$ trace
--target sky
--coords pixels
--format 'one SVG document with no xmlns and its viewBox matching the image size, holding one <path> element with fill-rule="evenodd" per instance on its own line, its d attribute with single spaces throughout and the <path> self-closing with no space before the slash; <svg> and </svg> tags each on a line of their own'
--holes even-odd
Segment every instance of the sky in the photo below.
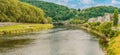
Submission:
<svg viewBox="0 0 120 55">
<path fill-rule="evenodd" d="M 94 6 L 104 6 L 104 5 L 108 6 L 112 5 L 110 6 L 115 6 L 120 8 L 120 0 L 43 0 L 46 1 L 51 2 L 62 5 L 67 6 L 70 8 L 74 8 L 78 9 L 78 8 L 82 9 L 87 8 Z"/>
</svg>

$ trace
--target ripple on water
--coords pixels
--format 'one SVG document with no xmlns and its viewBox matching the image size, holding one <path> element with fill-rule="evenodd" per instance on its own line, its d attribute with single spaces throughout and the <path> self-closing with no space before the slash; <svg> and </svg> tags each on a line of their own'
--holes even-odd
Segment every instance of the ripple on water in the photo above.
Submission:
<svg viewBox="0 0 120 55">
<path fill-rule="evenodd" d="M 48 30 L 39 32 L 35 32 L 34 34 L 25 35 L 21 36 L 9 37 L 3 38 L 5 37 L 0 38 L 0 55 L 104 55 L 104 54 L 97 41 L 93 39 L 92 35 L 91 35 L 87 33 L 82 30 L 74 30 L 58 29 L 54 29 L 52 30 Z"/>
</svg>

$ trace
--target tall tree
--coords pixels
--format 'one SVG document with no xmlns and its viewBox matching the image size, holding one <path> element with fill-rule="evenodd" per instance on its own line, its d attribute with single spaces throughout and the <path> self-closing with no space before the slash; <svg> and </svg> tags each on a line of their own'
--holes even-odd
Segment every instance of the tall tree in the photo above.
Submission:
<svg viewBox="0 0 120 55">
<path fill-rule="evenodd" d="M 116 26 L 118 25 L 118 19 L 119 21 L 118 16 L 119 13 L 117 9 L 114 11 L 113 18 L 113 25 Z"/>
<path fill-rule="evenodd" d="M 78 11 L 80 12 L 81 10 L 79 7 Z"/>
</svg>

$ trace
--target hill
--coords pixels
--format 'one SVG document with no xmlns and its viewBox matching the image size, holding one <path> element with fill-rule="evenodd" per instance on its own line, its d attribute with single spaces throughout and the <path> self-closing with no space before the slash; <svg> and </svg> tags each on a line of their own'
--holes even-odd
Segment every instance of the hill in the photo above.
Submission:
<svg viewBox="0 0 120 55">
<path fill-rule="evenodd" d="M 58 21 L 56 22 L 61 21 L 67 20 L 75 16 L 76 14 L 76 10 L 74 9 L 69 9 L 68 7 L 61 5 L 56 4 L 54 3 L 42 1 L 32 0 L 22 0 L 20 1 L 25 2 L 31 4 L 40 8 L 44 10 L 46 14 L 46 16 L 52 17 L 54 22 Z"/>
<path fill-rule="evenodd" d="M 85 19 L 94 18 L 100 16 L 104 16 L 105 13 L 114 13 L 114 10 L 117 9 L 118 9 L 120 13 L 120 9 L 116 7 L 110 6 L 97 6 L 95 7 L 87 8 L 82 10 L 78 13 L 78 17 L 81 19 Z"/>
<path fill-rule="evenodd" d="M 17 22 L 32 23 L 45 23 L 46 21 L 44 14 L 44 11 L 41 9 L 36 7 L 23 2 L 21 2 L 18 0 L 0 0 L 0 22 Z"/>
<path fill-rule="evenodd" d="M 116 7 L 112 6 L 97 6 L 84 9 L 78 9 L 78 11 L 75 9 L 71 9 L 65 6 L 56 4 L 49 2 L 42 1 L 32 0 L 21 0 L 21 1 L 29 3 L 38 7 L 39 7 L 45 11 L 46 15 L 47 16 L 48 16 L 52 17 L 54 21 L 61 21 L 62 20 L 63 21 L 71 19 L 77 19 L 86 20 L 90 18 L 95 18 L 100 16 L 104 16 L 106 12 L 107 13 L 113 13 L 115 9 L 118 9 L 120 13 L 120 9 Z"/>
</svg>

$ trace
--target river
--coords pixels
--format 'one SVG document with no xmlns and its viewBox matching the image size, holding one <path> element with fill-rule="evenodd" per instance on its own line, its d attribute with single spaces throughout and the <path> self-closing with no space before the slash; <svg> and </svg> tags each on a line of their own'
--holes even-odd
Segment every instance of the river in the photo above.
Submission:
<svg viewBox="0 0 120 55">
<path fill-rule="evenodd" d="M 6 36 L 0 37 L 0 55 L 104 55 L 104 54 L 98 42 L 98 41 L 93 38 L 93 35 L 91 35 L 88 33 L 82 30 L 77 29 L 73 29 L 59 28 L 55 28 L 57 29 L 48 30 L 37 32 L 32 33 L 23 35 L 13 36 L 15 37 Z"/>
</svg>

